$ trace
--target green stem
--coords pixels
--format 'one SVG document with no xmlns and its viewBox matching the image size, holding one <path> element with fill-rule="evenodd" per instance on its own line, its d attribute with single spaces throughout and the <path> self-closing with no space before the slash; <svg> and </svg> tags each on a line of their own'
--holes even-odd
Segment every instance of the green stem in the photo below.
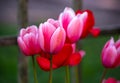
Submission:
<svg viewBox="0 0 120 83">
<path fill-rule="evenodd" d="M 37 76 L 37 74 L 35 64 L 34 56 L 32 56 L 33 69 L 34 75 L 34 83 L 38 83 Z"/>
<path fill-rule="evenodd" d="M 102 83 L 103 80 L 107 72 L 107 69 L 105 68 L 102 75 L 100 82 L 101 83 Z"/>
<path fill-rule="evenodd" d="M 70 75 L 69 70 L 69 66 L 66 66 L 66 83 L 70 83 Z"/>
<path fill-rule="evenodd" d="M 78 70 L 78 66 L 75 67 L 75 71 L 76 75 L 75 73 L 76 77 L 76 83 L 79 83 L 79 77 L 78 72 L 79 74 Z"/>
<path fill-rule="evenodd" d="M 50 67 L 49 78 L 49 83 L 52 83 L 52 55 L 50 55 Z"/>
</svg>

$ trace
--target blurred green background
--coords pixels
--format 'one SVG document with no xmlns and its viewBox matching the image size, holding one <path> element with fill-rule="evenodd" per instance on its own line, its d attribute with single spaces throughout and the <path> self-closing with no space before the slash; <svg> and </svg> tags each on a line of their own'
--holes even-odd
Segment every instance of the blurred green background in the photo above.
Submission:
<svg viewBox="0 0 120 83">
<path fill-rule="evenodd" d="M 81 48 L 86 51 L 86 55 L 85 56 L 80 64 L 81 64 L 81 71 L 82 79 L 82 83 L 99 83 L 102 73 L 104 69 L 104 68 L 101 63 L 100 57 L 101 55 L 101 51 L 104 45 L 109 38 L 112 36 L 115 38 L 116 41 L 118 39 L 118 35 L 116 33 L 116 35 L 106 35 L 100 36 L 97 38 L 95 38 L 89 37 L 80 41 L 80 42 L 82 46 L 79 48 Z M 17 83 L 17 74 L 18 66 L 17 68 L 18 60 L 18 47 L 16 46 L 1 46 L 0 49 L 0 83 Z M 17 35 L 18 31 L 18 29 L 17 25 L 13 25 L 4 23 L 0 23 L 0 36 L 11 35 Z M 53 72 L 53 83 L 64 83 L 65 81 L 65 71 L 63 66 L 62 68 L 58 69 Z M 37 68 L 39 83 L 48 83 L 48 77 L 49 73 L 47 72 L 42 71 L 38 66 L 36 63 Z M 120 73 L 120 66 L 119 68 L 111 69 L 109 69 L 107 73 L 106 78 L 109 77 L 115 77 L 115 78 L 120 80 L 120 76 L 119 71 Z M 29 58 L 29 83 L 33 83 L 33 74 L 32 69 L 31 58 L 27 57 Z"/>
</svg>

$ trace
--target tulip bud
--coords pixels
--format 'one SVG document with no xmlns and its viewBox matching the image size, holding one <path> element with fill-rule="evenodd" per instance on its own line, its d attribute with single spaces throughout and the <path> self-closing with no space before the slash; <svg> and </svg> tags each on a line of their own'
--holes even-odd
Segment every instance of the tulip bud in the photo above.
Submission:
<svg viewBox="0 0 120 83">
<path fill-rule="evenodd" d="M 115 43 L 113 38 L 111 38 L 105 45 L 102 51 L 102 58 L 101 56 L 102 60 L 102 63 L 104 67 L 109 68 L 114 68 L 118 66 L 119 66 L 120 60 L 120 47 L 118 42 Z"/>
</svg>

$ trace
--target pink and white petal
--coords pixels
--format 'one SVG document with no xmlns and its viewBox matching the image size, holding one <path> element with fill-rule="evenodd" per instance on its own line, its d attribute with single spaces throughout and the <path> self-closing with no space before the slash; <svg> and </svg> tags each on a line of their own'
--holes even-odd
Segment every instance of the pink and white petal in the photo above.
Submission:
<svg viewBox="0 0 120 83">
<path fill-rule="evenodd" d="M 69 7 L 66 7 L 63 12 L 66 13 L 66 12 L 70 15 L 72 16 L 70 17 L 74 17 L 75 15 L 75 13 L 73 9 Z"/>
<path fill-rule="evenodd" d="M 66 32 L 67 30 L 68 25 L 72 19 L 68 14 L 61 13 L 59 17 L 60 26 L 64 28 L 65 30 Z"/>
<path fill-rule="evenodd" d="M 50 41 L 50 52 L 52 53 L 56 53 L 60 51 L 64 45 L 66 37 L 66 34 L 64 29 L 60 27 L 56 29 L 56 30 L 53 34 Z"/>
<path fill-rule="evenodd" d="M 35 49 L 34 44 L 35 39 L 33 38 L 35 38 L 34 34 L 30 33 L 25 35 L 24 34 L 23 40 L 26 46 L 29 50 L 30 54 L 35 54 L 34 47 Z"/>
<path fill-rule="evenodd" d="M 115 44 L 116 48 L 119 48 L 120 46 L 120 39 L 118 39 Z"/>
<path fill-rule="evenodd" d="M 38 36 L 38 40 L 40 47 L 43 51 L 45 51 L 44 44 L 44 40 L 45 42 L 43 32 L 42 28 L 43 26 L 42 22 L 39 27 Z"/>
<path fill-rule="evenodd" d="M 23 37 L 26 33 L 26 29 L 22 28 L 21 30 L 20 28 L 20 36 Z"/>
<path fill-rule="evenodd" d="M 114 43 L 114 38 L 112 36 L 111 39 L 106 43 L 105 47 L 107 47 L 111 45 L 114 45 L 115 41 Z"/>
<path fill-rule="evenodd" d="M 83 23 L 85 23 L 88 16 L 88 14 L 89 13 L 85 12 L 81 14 L 77 14 L 77 17 L 83 21 Z"/>
<path fill-rule="evenodd" d="M 80 37 L 82 33 L 83 27 L 83 22 L 76 17 L 70 22 L 70 24 L 68 25 L 67 34 L 68 37 L 70 41 L 71 39 L 71 43 L 74 43 L 79 40 Z"/>
<path fill-rule="evenodd" d="M 54 24 L 55 20 L 51 18 L 50 18 L 46 21 L 49 22 L 50 24 Z"/>
<path fill-rule="evenodd" d="M 39 31 L 38 30 L 37 26 L 33 25 L 32 26 L 28 26 L 26 30 L 27 33 L 31 33 L 35 34 Z"/>
<path fill-rule="evenodd" d="M 56 28 L 60 26 L 60 24 L 58 20 L 55 20 L 51 18 L 46 21 L 48 22 L 56 27 Z"/>
<path fill-rule="evenodd" d="M 51 24 L 47 22 L 45 22 L 42 27 L 43 34 L 44 38 L 44 50 L 45 48 L 46 52 L 50 52 L 50 41 L 51 37 L 56 29 L 56 27 L 55 27 Z"/>
<path fill-rule="evenodd" d="M 32 54 L 37 54 L 38 53 L 36 49 L 38 46 L 36 46 L 36 35 L 32 33 L 30 33 L 28 37 L 29 37 L 28 40 L 29 38 L 28 43 L 27 48 L 28 46 Z M 37 38 L 37 40 L 38 40 L 38 39 Z"/>
<path fill-rule="evenodd" d="M 38 34 L 36 34 L 35 41 L 34 45 L 35 43 L 34 47 L 35 45 L 35 49 L 36 53 L 40 53 L 41 51 L 41 49 L 39 43 Z"/>
<path fill-rule="evenodd" d="M 28 49 L 24 42 L 21 38 L 22 37 L 18 37 L 17 40 L 19 46 L 21 50 L 25 55 L 30 56 L 30 54 L 29 47 Z"/>
<path fill-rule="evenodd" d="M 108 41 L 107 41 L 102 50 L 102 54 L 103 56 L 105 52 L 104 52 L 108 46 L 113 45 L 114 45 L 114 40 L 112 36 L 111 39 Z"/>
<path fill-rule="evenodd" d="M 65 30 L 66 32 L 67 30 L 68 24 L 69 24 L 71 20 L 75 17 L 75 13 L 71 8 L 67 7 L 66 7 L 63 12 L 59 15 L 59 20 L 60 24 Z"/>
</svg>

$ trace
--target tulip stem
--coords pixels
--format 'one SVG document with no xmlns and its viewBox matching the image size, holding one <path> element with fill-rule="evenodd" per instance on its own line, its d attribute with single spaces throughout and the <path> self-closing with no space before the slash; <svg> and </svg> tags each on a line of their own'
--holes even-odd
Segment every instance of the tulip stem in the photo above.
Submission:
<svg viewBox="0 0 120 83">
<path fill-rule="evenodd" d="M 36 70 L 34 57 L 33 55 L 32 57 L 33 68 L 34 76 L 34 83 L 38 83 L 37 76 L 37 71 Z"/>
<path fill-rule="evenodd" d="M 107 72 L 107 69 L 105 68 L 102 75 L 100 82 L 101 83 L 102 83 L 103 80 Z"/>
<path fill-rule="evenodd" d="M 66 83 L 70 83 L 70 75 L 69 70 L 69 66 L 67 64 L 66 69 Z"/>
<path fill-rule="evenodd" d="M 50 55 L 50 67 L 49 78 L 49 83 L 52 83 L 52 55 Z"/>
<path fill-rule="evenodd" d="M 75 67 L 75 71 L 76 75 L 75 73 L 76 77 L 76 83 L 81 83 L 79 81 L 79 77 L 78 66 Z"/>
</svg>

